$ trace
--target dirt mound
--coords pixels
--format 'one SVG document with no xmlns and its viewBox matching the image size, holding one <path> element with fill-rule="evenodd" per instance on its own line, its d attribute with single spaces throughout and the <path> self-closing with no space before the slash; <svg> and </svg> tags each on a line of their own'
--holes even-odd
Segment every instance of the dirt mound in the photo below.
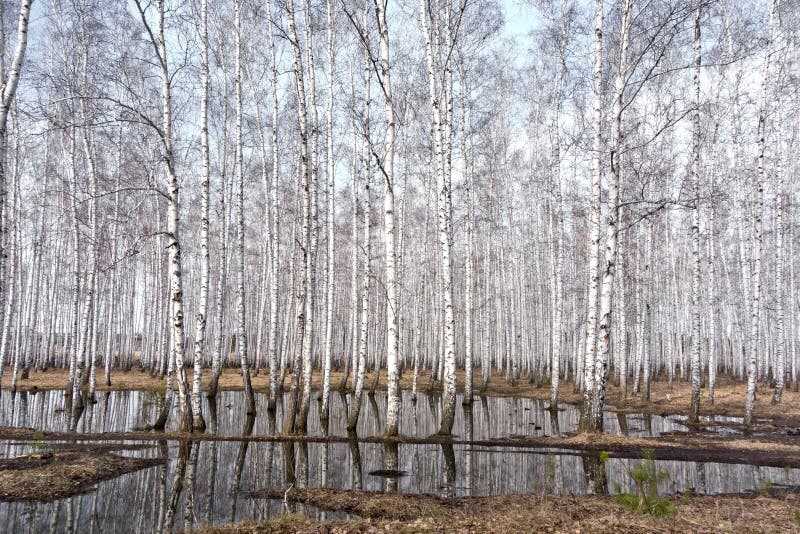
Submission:
<svg viewBox="0 0 800 534">
<path fill-rule="evenodd" d="M 141 469 L 163 464 L 166 460 L 155 458 L 133 458 L 92 450 L 88 451 L 45 452 L 9 459 L 0 459 L 0 501 L 52 501 L 89 491 L 95 483 Z"/>
</svg>

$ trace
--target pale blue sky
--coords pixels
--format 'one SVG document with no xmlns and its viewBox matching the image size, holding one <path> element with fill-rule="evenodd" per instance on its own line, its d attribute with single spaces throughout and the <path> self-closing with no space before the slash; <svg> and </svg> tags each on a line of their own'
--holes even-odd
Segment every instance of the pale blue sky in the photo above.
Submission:
<svg viewBox="0 0 800 534">
<path fill-rule="evenodd" d="M 505 31 L 507 35 L 518 39 L 526 36 L 528 32 L 540 23 L 540 18 L 536 10 L 528 2 L 524 2 L 520 0 L 500 0 L 505 14 Z"/>
</svg>

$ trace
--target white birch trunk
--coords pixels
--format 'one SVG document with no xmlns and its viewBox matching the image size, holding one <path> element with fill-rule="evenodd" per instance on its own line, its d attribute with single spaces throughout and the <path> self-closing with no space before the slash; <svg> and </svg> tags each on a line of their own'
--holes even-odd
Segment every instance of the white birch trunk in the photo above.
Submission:
<svg viewBox="0 0 800 534">
<path fill-rule="evenodd" d="M 390 68 L 389 45 L 389 34 L 384 3 L 377 0 L 374 3 L 380 40 L 380 77 L 384 100 L 384 113 L 386 124 L 382 169 L 384 181 L 384 241 L 386 253 L 385 281 L 386 287 L 386 313 L 387 373 L 388 377 L 387 394 L 387 409 L 385 431 L 386 436 L 398 435 L 400 405 L 398 367 L 398 326 L 395 230 L 394 197 L 394 175 L 395 127 Z"/>
<path fill-rule="evenodd" d="M 465 262 L 465 293 L 464 297 L 465 315 L 465 333 L 464 356 L 465 378 L 463 404 L 470 405 L 473 401 L 473 387 L 474 301 L 474 221 L 474 204 L 475 200 L 474 185 L 474 178 L 472 164 L 472 154 L 467 140 L 468 136 L 467 121 L 468 107 L 464 85 L 466 81 L 465 76 L 462 70 L 461 80 L 462 124 L 462 156 L 464 164 L 464 175 L 467 189 L 465 193 L 467 206 L 467 218 Z"/>
<path fill-rule="evenodd" d="M 278 387 L 277 380 L 278 324 L 279 258 L 279 246 L 278 227 L 279 223 L 278 208 L 279 167 L 278 130 L 278 74 L 273 25 L 273 20 L 270 2 L 266 2 L 268 13 L 269 46 L 271 65 L 272 118 L 271 137 L 272 167 L 271 184 L 271 210 L 272 220 L 270 237 L 272 254 L 270 266 L 271 270 L 269 336 L 268 350 L 269 354 L 269 409 L 274 410 L 275 406 Z"/>
<path fill-rule="evenodd" d="M 595 390 L 595 361 L 597 350 L 597 325 L 600 241 L 601 192 L 602 108 L 602 37 L 604 13 L 603 8 L 603 0 L 596 0 L 593 83 L 593 137 L 592 170 L 592 190 L 588 258 L 589 256 L 587 315 L 583 369 L 583 386 L 584 406 L 581 425 L 583 429 L 596 431 L 601 429 L 595 427 L 596 419 L 593 409 L 593 398 Z"/>
<path fill-rule="evenodd" d="M 785 316 L 785 282 L 784 274 L 785 270 L 784 233 L 785 188 L 783 166 L 783 138 L 775 140 L 778 145 L 774 170 L 775 180 L 775 252 L 775 292 L 776 324 L 775 362 L 774 373 L 775 387 L 772 399 L 773 405 L 781 402 L 785 386 L 786 368 L 786 339 Z M 782 132 L 782 112 L 780 98 L 776 98 L 775 131 Z"/>
<path fill-rule="evenodd" d="M 310 201 L 309 228 L 309 246 L 306 261 L 307 290 L 305 302 L 305 323 L 302 350 L 303 388 L 297 425 L 298 432 L 305 433 L 311 398 L 312 377 L 316 335 L 316 262 L 318 242 L 318 194 L 319 156 L 318 151 L 319 123 L 316 102 L 315 65 L 313 52 L 311 7 L 310 0 L 305 0 L 305 45 L 307 61 L 308 96 L 308 109 L 310 130 L 307 137 L 309 158 L 308 172 L 310 181 L 309 188 Z"/>
<path fill-rule="evenodd" d="M 360 246 L 358 234 L 359 225 L 358 212 L 358 172 L 357 168 L 358 152 L 358 132 L 354 121 L 351 163 L 351 184 L 352 206 L 351 231 L 352 240 L 351 259 L 351 285 L 350 306 L 351 310 L 350 325 L 350 353 L 346 363 L 344 373 L 339 387 L 340 391 L 346 389 L 348 378 L 351 372 L 355 378 L 357 363 L 359 332 L 359 315 L 358 311 L 359 301 L 358 278 L 359 254 Z M 351 62 L 350 67 L 351 91 L 351 101 L 355 109 L 355 84 Z"/>
<path fill-rule="evenodd" d="M 209 208 L 210 186 L 210 166 L 208 120 L 209 71 L 208 22 L 208 11 L 207 0 L 201 0 L 201 86 L 200 125 L 202 174 L 201 183 L 201 211 L 200 244 L 201 252 L 200 297 L 196 318 L 193 370 L 192 393 L 192 403 L 193 427 L 199 430 L 206 428 L 202 413 L 201 394 L 203 354 L 206 333 L 210 266 L 209 247 Z"/>
<path fill-rule="evenodd" d="M 693 126 L 692 137 L 692 172 L 694 205 L 692 215 L 691 233 L 692 245 L 692 306 L 691 311 L 692 323 L 691 382 L 691 397 L 689 415 L 689 423 L 695 423 L 699 420 L 700 402 L 701 374 L 700 350 L 701 346 L 700 303 L 701 264 L 700 249 L 700 110 L 700 78 L 701 56 L 701 10 L 698 6 L 695 18 L 694 29 L 694 108 L 692 119 Z"/>
<path fill-rule="evenodd" d="M 167 229 L 167 246 L 169 254 L 170 288 L 172 331 L 172 354 L 178 386 L 180 417 L 179 430 L 188 431 L 192 429 L 192 418 L 188 395 L 189 391 L 188 379 L 184 363 L 185 341 L 185 328 L 183 314 L 183 273 L 181 253 L 182 249 L 179 231 L 179 216 L 180 190 L 174 162 L 172 132 L 171 83 L 171 77 L 169 72 L 164 27 L 164 18 L 165 6 L 163 0 L 156 0 L 157 16 L 157 34 L 153 43 L 160 66 L 162 111 L 161 141 L 163 146 L 168 182 Z M 142 21 L 147 24 L 145 13 L 139 5 Z"/>
<path fill-rule="evenodd" d="M 110 276 L 111 289 L 109 303 L 108 333 L 106 342 L 105 359 L 104 382 L 105 386 L 111 387 L 111 370 L 114 360 L 115 337 L 117 332 L 116 321 L 117 297 L 116 297 L 118 282 L 118 252 L 119 230 L 120 204 L 120 190 L 122 171 L 122 125 L 120 124 L 118 132 L 117 151 L 117 157 L 115 203 L 113 224 L 114 228 L 113 232 L 112 255 L 112 259 L 114 266 Z"/>
<path fill-rule="evenodd" d="M 328 419 L 331 365 L 333 347 L 332 346 L 334 307 L 334 259 L 335 227 L 334 223 L 335 209 L 334 155 L 333 150 L 333 112 L 334 70 L 335 64 L 333 31 L 333 0 L 326 0 L 327 28 L 328 78 L 328 90 L 326 110 L 326 125 L 327 137 L 326 141 L 327 181 L 327 247 L 325 347 L 322 383 L 322 399 L 321 416 L 324 420 Z"/>
<path fill-rule="evenodd" d="M 7 124 L 10 111 L 17 89 L 25 57 L 27 46 L 29 18 L 32 0 L 23 0 L 20 5 L 17 29 L 17 40 L 11 66 L 7 76 L 2 72 L 5 77 L 2 88 L 2 100 L 0 104 L 0 313 L 4 313 L 7 285 L 5 244 L 8 240 L 2 214 L 6 213 L 7 179 L 6 165 L 7 155 Z M 0 368 L 0 379 L 2 376 L 2 368 Z M 12 219 L 13 215 L 6 219 Z"/>
<path fill-rule="evenodd" d="M 311 198 L 309 172 L 308 128 L 303 61 L 296 26 L 294 0 L 287 0 L 286 5 L 289 39 L 293 54 L 293 68 L 295 76 L 298 105 L 297 119 L 300 138 L 300 183 L 302 194 L 302 237 L 301 246 L 303 262 L 302 274 L 297 296 L 296 310 L 297 310 L 295 342 L 289 398 L 284 425 L 284 431 L 290 433 L 296 430 L 300 375 L 303 369 L 303 365 L 305 337 L 311 335 L 312 331 L 306 332 L 306 322 L 308 293 L 313 290 L 310 284 L 310 240 Z"/>
<path fill-rule="evenodd" d="M 629 23 L 632 0 L 625 0 L 622 9 L 622 16 L 620 36 L 620 53 L 613 100 L 613 118 L 610 159 L 611 169 L 611 177 L 608 190 L 608 213 L 606 221 L 605 253 L 603 275 L 600 296 L 599 345 L 595 362 L 592 416 L 595 420 L 592 426 L 595 430 L 602 430 L 603 409 L 608 371 L 608 363 L 610 352 L 610 339 L 612 328 L 612 301 L 617 259 L 617 236 L 619 224 L 619 192 L 622 170 L 622 135 L 625 81 L 627 74 L 627 52 L 629 40 Z"/>
<path fill-rule="evenodd" d="M 363 220 L 362 269 L 361 318 L 358 345 L 357 360 L 354 365 L 354 391 L 348 415 L 348 431 L 353 433 L 356 429 L 361 407 L 365 376 L 368 328 L 369 322 L 369 296 L 371 272 L 370 267 L 371 239 L 370 224 L 371 209 L 370 186 L 371 175 L 370 130 L 371 74 L 372 65 L 370 60 L 369 51 L 365 51 L 364 64 L 364 100 L 363 123 L 362 157 L 361 167 L 364 178 L 364 199 L 362 203 Z M 364 19 L 364 27 L 366 32 L 368 27 L 366 23 L 369 11 L 369 2 L 365 2 Z"/>
<path fill-rule="evenodd" d="M 777 15 L 778 0 L 772 0 L 768 29 L 768 39 L 764 62 L 757 130 L 758 144 L 757 182 L 753 223 L 752 259 L 753 265 L 751 327 L 750 338 L 747 387 L 745 403 L 744 424 L 748 426 L 752 424 L 753 412 L 755 401 L 758 356 L 760 351 L 759 334 L 759 318 L 761 309 L 762 261 L 762 233 L 764 197 L 766 134 L 766 120 L 770 62 L 773 51 L 774 36 L 773 38 L 774 20 Z"/>
<path fill-rule="evenodd" d="M 236 167 L 237 189 L 237 332 L 236 345 L 239 357 L 245 395 L 246 411 L 248 416 L 255 415 L 256 410 L 254 393 L 252 387 L 249 366 L 248 342 L 246 324 L 246 306 L 244 261 L 245 249 L 244 197 L 243 123 L 242 94 L 242 83 L 241 4 L 241 0 L 236 0 L 235 7 L 235 39 L 236 55 L 235 78 L 236 118 Z"/>
<path fill-rule="evenodd" d="M 438 18 L 438 12 L 429 10 L 425 0 L 420 0 L 420 18 L 425 44 L 429 85 L 429 97 L 433 123 L 435 169 L 437 180 L 437 214 L 440 268 L 444 329 L 442 363 L 444 368 L 443 381 L 444 398 L 440 433 L 450 435 L 455 414 L 455 341 L 452 294 L 451 223 L 451 214 L 449 210 L 450 188 L 449 165 L 444 161 L 450 157 L 446 153 L 446 142 L 443 122 L 447 120 L 442 117 L 441 100 L 446 97 L 446 81 L 440 85 L 436 83 L 439 76 L 435 69 L 440 51 L 438 33 L 430 29 L 429 18 L 433 19 L 434 26 Z"/>
</svg>

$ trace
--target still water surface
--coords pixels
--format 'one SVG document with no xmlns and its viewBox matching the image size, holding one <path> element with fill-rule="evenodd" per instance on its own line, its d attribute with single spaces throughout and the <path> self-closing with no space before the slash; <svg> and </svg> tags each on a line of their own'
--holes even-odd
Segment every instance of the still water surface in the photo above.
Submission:
<svg viewBox="0 0 800 534">
<path fill-rule="evenodd" d="M 188 445 L 154 438 L 149 449 L 118 452 L 124 455 L 170 458 L 167 465 L 135 472 L 98 484 L 93 492 L 51 503 L 0 503 L 0 524 L 9 532 L 156 532 L 169 523 L 174 531 L 210 524 L 264 519 L 282 513 L 283 502 L 252 497 L 251 493 L 263 489 L 286 489 L 289 485 L 458 496 L 524 493 L 584 494 L 594 492 L 615 493 L 632 489 L 629 472 L 640 460 L 611 459 L 604 465 L 604 477 L 597 476 L 599 462 L 569 451 L 431 444 L 401 444 L 395 448 L 378 443 L 277 443 L 237 441 L 198 441 Z M 577 429 L 579 410 L 566 404 L 554 419 L 542 401 L 525 398 L 482 398 L 469 409 L 458 408 L 453 432 L 465 440 L 510 437 L 560 435 Z M 693 491 L 710 494 L 754 492 L 768 484 L 800 486 L 800 475 L 794 470 L 746 465 L 668 461 L 657 461 L 657 467 L 669 474 L 659 489 L 663 494 Z M 159 404 L 158 396 L 146 391 L 99 393 L 98 402 L 85 412 L 76 428 L 82 432 L 129 431 L 153 420 Z M 62 391 L 13 396 L 4 390 L 0 396 L 0 425 L 66 431 L 70 423 Z M 209 430 L 225 436 L 270 434 L 281 425 L 280 404 L 276 422 L 267 417 L 266 396 L 258 395 L 259 416 L 249 425 L 245 419 L 241 392 L 225 392 L 219 394 L 215 420 L 207 404 L 204 408 Z M 428 436 L 439 428 L 440 396 L 420 394 L 416 403 L 404 392 L 400 431 L 407 436 Z M 677 417 L 607 413 L 605 431 L 636 436 L 657 436 L 666 432 L 686 430 Z M 385 392 L 377 392 L 373 398 L 365 395 L 358 436 L 371 436 L 382 432 L 386 405 Z M 345 398 L 332 394 L 329 435 L 346 436 Z M 0 457 L 9 458 L 32 451 L 31 443 L 0 442 Z M 306 506 L 300 511 L 316 518 L 348 519 L 344 513 L 323 512 Z M 312 403 L 308 433 L 321 434 L 316 402 Z M 402 472 L 403 476 L 387 478 L 373 472 L 389 469 Z M 294 470 L 287 468 L 287 452 L 294 457 Z"/>
</svg>

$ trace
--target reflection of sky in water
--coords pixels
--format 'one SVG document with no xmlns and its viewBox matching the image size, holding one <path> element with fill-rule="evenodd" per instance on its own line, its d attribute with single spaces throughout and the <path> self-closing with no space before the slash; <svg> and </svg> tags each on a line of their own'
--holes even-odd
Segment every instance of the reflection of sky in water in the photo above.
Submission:
<svg viewBox="0 0 800 534">
<path fill-rule="evenodd" d="M 584 494 L 591 491 L 593 481 L 587 479 L 588 461 L 570 450 L 557 454 L 526 449 L 455 445 L 448 463 L 446 446 L 400 444 L 396 467 L 408 474 L 393 481 L 367 473 L 386 468 L 384 444 L 362 443 L 357 447 L 347 443 L 308 443 L 306 455 L 301 446 L 295 445 L 296 473 L 308 472 L 296 484 L 382 491 L 394 486 L 400 492 L 459 496 L 516 493 Z M 70 520 L 83 532 L 153 532 L 165 518 L 176 469 L 185 462 L 177 444 L 153 441 L 150 450 L 123 451 L 119 454 L 154 457 L 168 454 L 169 465 L 140 471 L 98 484 L 97 491 L 52 504 L 0 503 L 0 522 L 8 532 L 49 532 L 64 532 Z M 281 513 L 281 502 L 249 498 L 246 493 L 266 488 L 286 489 L 283 445 L 263 442 L 197 442 L 197 461 L 192 508 L 186 508 L 186 490 L 177 498 L 172 527 L 176 530 L 186 529 L 186 510 L 193 510 L 189 519 L 194 525 L 263 519 Z M 739 465 L 667 461 L 656 462 L 670 476 L 660 487 L 661 492 L 738 493 L 757 490 L 767 485 L 800 485 L 800 476 L 793 470 Z M 472 437 L 476 439 L 520 435 L 549 435 L 556 432 L 542 402 L 528 399 L 492 398 L 472 404 Z M 142 406 L 150 396 L 141 392 L 116 392 L 99 402 L 78 426 L 82 431 L 128 430 L 142 423 Z M 3 392 L 0 423 L 49 429 L 64 429 L 64 415 L 45 416 L 63 403 L 63 393 L 55 392 L 31 396 L 23 403 L 18 396 L 11 411 L 9 394 Z M 438 428 L 439 400 L 420 395 L 415 411 L 408 395 L 404 400 L 401 431 L 409 435 L 428 436 Z M 610 412 L 605 421 L 608 431 L 619 432 L 622 423 L 631 435 L 653 435 L 684 427 L 668 418 L 630 414 L 622 418 Z M 237 392 L 225 392 L 219 397 L 218 424 L 221 434 L 240 434 L 244 419 Z M 611 459 L 606 465 L 605 488 L 612 493 L 631 489 L 629 472 L 639 460 Z M 377 435 L 382 429 L 385 393 L 378 393 L 373 404 L 366 395 L 359 436 Z M 573 430 L 579 413 L 567 405 L 558 415 L 559 431 Z M 345 419 L 338 396 L 334 394 L 332 433 L 344 434 Z M 0 457 L 11 457 L 31 451 L 30 444 L 0 443 Z M 469 439 L 463 410 L 458 408 L 455 431 L 462 439 Z M 266 434 L 269 428 L 265 408 L 256 419 L 254 434 Z M 311 508 L 303 512 L 319 518 L 346 519 L 345 514 L 324 514 Z M 318 432 L 316 403 L 312 403 L 311 432 Z M 353 465 L 359 456 L 361 466 Z"/>
</svg>

